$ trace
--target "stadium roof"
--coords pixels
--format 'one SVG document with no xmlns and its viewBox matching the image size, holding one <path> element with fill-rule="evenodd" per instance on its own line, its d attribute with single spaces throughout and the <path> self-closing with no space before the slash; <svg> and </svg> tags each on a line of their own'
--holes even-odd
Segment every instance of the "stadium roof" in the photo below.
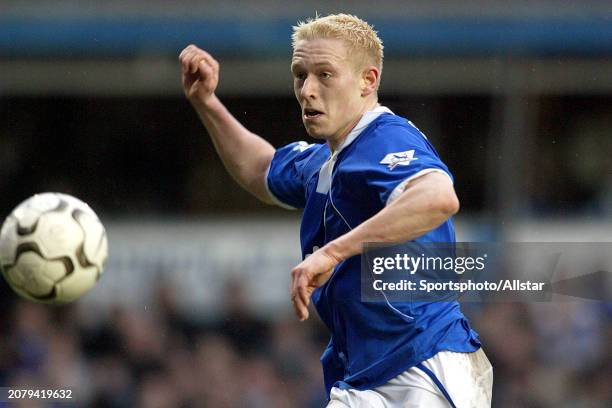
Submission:
<svg viewBox="0 0 612 408">
<path fill-rule="evenodd" d="M 81 16 L 46 17 L 40 16 L 13 16 L 5 14 L 0 20 L 0 56 L 32 56 L 107 57 L 141 55 L 177 54 L 188 43 L 199 44 L 217 55 L 230 56 L 281 56 L 290 54 L 290 33 L 295 20 L 286 18 L 262 19 L 190 17 L 131 16 L 125 15 L 119 17 Z M 612 20 L 605 15 L 584 17 L 533 17 L 529 18 L 499 17 L 475 18 L 469 17 L 369 18 L 384 40 L 386 56 L 437 55 L 503 55 L 507 54 L 566 55 L 612 54 Z"/>
</svg>

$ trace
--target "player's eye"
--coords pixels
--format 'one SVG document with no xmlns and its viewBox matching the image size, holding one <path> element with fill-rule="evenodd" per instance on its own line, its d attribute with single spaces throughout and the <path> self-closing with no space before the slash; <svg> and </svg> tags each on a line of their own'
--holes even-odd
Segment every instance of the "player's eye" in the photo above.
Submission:
<svg viewBox="0 0 612 408">
<path fill-rule="evenodd" d="M 332 77 L 331 73 L 327 72 L 324 72 L 320 74 L 320 77 L 324 79 L 328 79 Z"/>
<path fill-rule="evenodd" d="M 298 72 L 294 74 L 295 79 L 300 80 L 305 80 L 306 78 L 306 74 L 302 72 Z"/>
</svg>

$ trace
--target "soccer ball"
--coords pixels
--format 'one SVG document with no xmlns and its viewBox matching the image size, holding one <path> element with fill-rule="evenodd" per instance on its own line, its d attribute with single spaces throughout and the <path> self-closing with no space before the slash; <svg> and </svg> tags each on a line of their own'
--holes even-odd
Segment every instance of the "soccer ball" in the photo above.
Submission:
<svg viewBox="0 0 612 408">
<path fill-rule="evenodd" d="M 82 201 L 66 194 L 54 193 L 42 193 L 29 198 L 15 208 L 5 221 L 0 231 L 0 267 L 7 282 L 20 295 L 33 301 L 45 303 L 67 303 L 75 300 L 88 291 L 100 277 L 108 252 L 108 247 L 105 229 L 92 209 Z"/>
</svg>

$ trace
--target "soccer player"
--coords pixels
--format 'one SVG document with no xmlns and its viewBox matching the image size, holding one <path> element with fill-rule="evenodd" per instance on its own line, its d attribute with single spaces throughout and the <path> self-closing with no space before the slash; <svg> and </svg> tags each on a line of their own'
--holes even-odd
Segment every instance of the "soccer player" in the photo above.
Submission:
<svg viewBox="0 0 612 408">
<path fill-rule="evenodd" d="M 459 208 L 451 174 L 427 139 L 412 123 L 379 104 L 377 91 L 380 83 L 383 57 L 383 44 L 370 24 L 354 16 L 339 14 L 313 19 L 294 27 L 292 69 L 295 95 L 301 108 L 303 123 L 309 135 L 327 143 L 315 144 L 296 142 L 276 150 L 266 141 L 243 127 L 226 109 L 215 94 L 219 76 L 219 64 L 210 54 L 192 44 L 179 55 L 184 92 L 204 124 L 226 168 L 241 186 L 264 202 L 277 204 L 285 208 L 304 208 L 301 230 L 302 262 L 292 270 L 291 298 L 298 318 L 303 320 L 309 317 L 308 306 L 311 300 L 331 333 L 331 339 L 321 358 L 330 407 L 490 407 L 492 380 L 492 369 L 473 330 L 455 302 L 412 303 L 408 302 L 360 302 L 360 253 L 365 242 L 455 242 L 454 228 L 450 218 Z"/>
</svg>

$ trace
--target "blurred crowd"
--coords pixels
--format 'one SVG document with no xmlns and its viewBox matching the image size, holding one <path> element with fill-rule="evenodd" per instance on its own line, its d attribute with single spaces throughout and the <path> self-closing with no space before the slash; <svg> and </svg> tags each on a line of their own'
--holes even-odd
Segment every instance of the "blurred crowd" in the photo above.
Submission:
<svg viewBox="0 0 612 408">
<path fill-rule="evenodd" d="M 150 304 L 137 308 L 117 308 L 105 313 L 88 308 L 83 301 L 69 306 L 53 307 L 17 300 L 12 296 L 5 297 L 3 303 L 2 335 L 0 339 L 0 384 L 29 389 L 72 389 L 75 403 L 70 406 L 107 408 L 140 407 L 146 408 L 185 407 L 270 407 L 314 408 L 326 406 L 319 356 L 327 341 L 326 330 L 316 317 L 303 324 L 292 318 L 260 319 L 249 304 L 248 295 L 236 282 L 228 283 L 223 313 L 215 319 L 201 320 L 193 318 L 203 313 L 180 311 L 175 293 L 170 286 L 159 287 Z M 612 337 L 611 306 L 605 303 L 567 302 L 562 303 L 521 304 L 517 303 L 465 304 L 464 309 L 479 332 L 495 371 L 494 407 L 612 407 Z M 41 404 L 31 401 L 13 405 L 21 407 L 66 406 L 59 404 Z"/>
<path fill-rule="evenodd" d="M 250 308 L 240 287 L 234 283 L 229 285 L 225 311 L 218 319 L 199 319 L 186 317 L 193 314 L 178 311 L 175 292 L 169 287 L 160 287 L 152 303 L 137 309 L 115 308 L 103 317 L 78 302 L 74 305 L 55 307 L 18 301 L 8 307 L 11 311 L 4 319 L 4 335 L 0 340 L 0 385 L 13 384 L 25 389 L 50 388 L 73 390 L 75 406 L 82 407 L 305 407 L 320 407 L 325 405 L 323 382 L 318 357 L 326 341 L 326 334 L 315 318 L 303 325 L 295 319 L 268 321 L 257 318 Z M 23 404 L 32 407 L 49 405 Z"/>
</svg>

